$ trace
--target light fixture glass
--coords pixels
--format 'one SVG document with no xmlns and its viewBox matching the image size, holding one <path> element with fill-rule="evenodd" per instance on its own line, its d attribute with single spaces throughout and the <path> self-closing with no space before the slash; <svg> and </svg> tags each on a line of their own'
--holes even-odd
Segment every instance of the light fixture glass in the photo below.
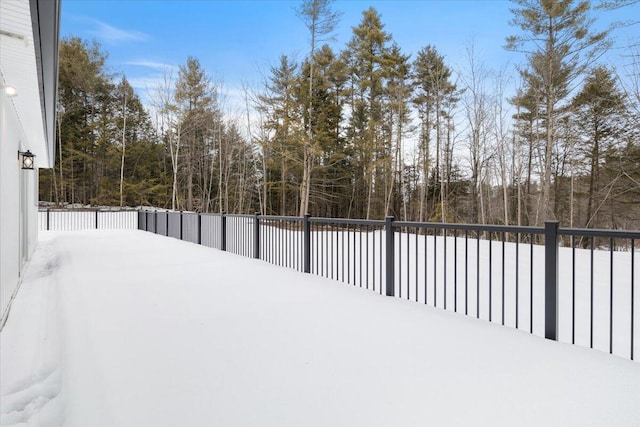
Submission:
<svg viewBox="0 0 640 427">
<path fill-rule="evenodd" d="M 35 155 L 33 154 L 28 150 L 25 152 L 18 152 L 21 157 L 21 165 L 22 169 L 31 170 L 35 169 L 34 168 L 34 159 Z"/>
<path fill-rule="evenodd" d="M 9 97 L 13 97 L 17 96 L 17 91 L 14 87 L 10 86 L 4 86 L 3 89 L 4 93 Z"/>
</svg>

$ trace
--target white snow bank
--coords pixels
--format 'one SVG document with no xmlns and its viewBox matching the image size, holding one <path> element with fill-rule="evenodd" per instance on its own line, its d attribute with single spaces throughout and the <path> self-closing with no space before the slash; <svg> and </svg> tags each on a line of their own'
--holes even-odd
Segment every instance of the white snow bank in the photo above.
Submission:
<svg viewBox="0 0 640 427">
<path fill-rule="evenodd" d="M 349 286 L 196 245 L 139 231 L 44 232 L 0 339 L 0 425 L 69 426 L 345 426 L 478 425 L 495 426 L 640 425 L 640 364 L 591 350 L 545 340 L 522 332 L 403 300 L 385 297 Z"/>
</svg>

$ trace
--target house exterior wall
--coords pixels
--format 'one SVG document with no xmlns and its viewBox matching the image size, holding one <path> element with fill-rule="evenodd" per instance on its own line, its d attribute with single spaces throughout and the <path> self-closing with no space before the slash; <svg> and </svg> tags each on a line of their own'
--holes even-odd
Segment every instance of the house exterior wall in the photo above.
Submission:
<svg viewBox="0 0 640 427">
<path fill-rule="evenodd" d="M 19 163 L 18 151 L 23 151 L 26 141 L 11 99 L 2 93 L 0 98 L 0 258 L 0 326 L 8 314 L 8 308 L 12 298 L 16 292 L 27 261 L 35 248 L 37 239 L 37 170 L 22 170 Z"/>
<path fill-rule="evenodd" d="M 55 112 L 57 88 L 60 0 L 0 0 L 0 114 L 0 330 L 4 325 L 9 314 L 12 299 L 18 290 L 28 262 L 37 245 L 38 233 L 38 167 L 53 167 L 55 155 Z M 30 150 L 35 156 L 35 170 L 22 170 L 18 153 Z M 13 98 L 7 95 L 7 88 L 14 89 Z"/>
</svg>

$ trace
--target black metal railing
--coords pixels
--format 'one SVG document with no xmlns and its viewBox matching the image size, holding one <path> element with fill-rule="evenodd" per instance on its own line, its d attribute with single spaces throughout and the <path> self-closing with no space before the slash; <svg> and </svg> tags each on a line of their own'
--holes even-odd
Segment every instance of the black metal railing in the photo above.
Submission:
<svg viewBox="0 0 640 427">
<path fill-rule="evenodd" d="M 97 229 L 136 229 L 136 217 L 139 221 L 139 215 L 137 210 L 128 209 L 43 209 L 39 210 L 38 215 L 39 230 L 62 231 Z M 139 222 L 137 227 L 140 228 Z"/>
<path fill-rule="evenodd" d="M 384 220 L 361 220 L 326 218 L 244 215 L 178 213 L 182 239 L 350 284 L 382 294 L 410 300 L 498 323 L 551 339 L 594 348 L 634 360 L 638 337 L 635 289 L 639 274 L 637 250 L 638 231 L 601 230 L 561 228 L 557 222 L 547 222 L 544 227 L 528 227 L 406 222 L 389 217 Z M 163 235 L 163 212 L 140 211 L 138 224 L 140 229 Z"/>
<path fill-rule="evenodd" d="M 634 361 L 634 348 L 637 340 L 635 306 L 636 301 L 635 288 L 638 278 L 636 247 L 640 233 L 633 231 L 559 228 L 557 234 L 567 240 L 567 245 L 558 249 L 565 252 L 566 265 L 559 265 L 557 272 L 561 289 L 566 295 L 564 299 L 570 301 L 570 307 L 559 313 L 564 318 L 561 325 L 563 341 L 600 349 L 614 354 L 627 355 Z"/>
<path fill-rule="evenodd" d="M 534 250 L 534 241 L 543 241 L 544 229 L 532 227 L 512 227 L 430 223 L 394 222 L 395 240 L 397 295 L 404 298 L 413 300 L 521 329 L 534 333 L 534 318 L 541 318 L 544 313 L 534 317 L 534 289 L 540 288 L 533 274 L 536 265 L 542 273 L 544 267 Z M 539 321 L 535 328 L 536 333 L 553 339 L 551 330 L 548 335 Z"/>
<path fill-rule="evenodd" d="M 384 221 L 368 220 L 353 220 L 326 218 L 314 218 L 306 217 L 304 222 L 308 224 L 307 240 L 309 244 L 305 246 L 305 258 L 308 258 L 308 268 L 304 271 L 374 291 L 381 294 L 384 292 L 389 295 L 395 294 L 386 290 L 385 274 L 388 266 L 393 267 L 393 263 L 386 264 Z"/>
<path fill-rule="evenodd" d="M 253 232 L 254 240 L 254 250 L 252 256 L 273 264 L 294 269 L 301 271 L 308 272 L 308 264 L 305 264 L 305 254 L 309 251 L 304 247 L 305 237 L 305 233 L 304 228 L 305 218 L 274 216 L 265 216 L 255 215 L 252 219 L 254 222 Z"/>
</svg>

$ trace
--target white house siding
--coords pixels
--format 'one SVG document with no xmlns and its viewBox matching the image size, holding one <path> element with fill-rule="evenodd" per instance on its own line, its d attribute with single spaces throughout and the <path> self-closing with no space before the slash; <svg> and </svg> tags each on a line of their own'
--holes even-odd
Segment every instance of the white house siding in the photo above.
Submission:
<svg viewBox="0 0 640 427">
<path fill-rule="evenodd" d="M 0 103 L 0 330 L 6 321 L 13 296 L 17 291 L 27 263 L 36 247 L 38 235 L 37 216 L 38 180 L 38 167 L 53 167 L 54 147 L 55 102 L 57 81 L 60 0 L 0 0 Z M 18 153 L 30 150 L 35 156 L 35 170 L 22 170 Z M 5 86 L 12 86 L 18 94 L 10 98 L 4 91 Z"/>
<path fill-rule="evenodd" d="M 20 147 L 26 140 L 18 119 L 12 100 L 2 92 L 0 97 L 0 273 L 0 321 L 4 322 L 11 299 L 17 289 L 22 271 L 26 260 L 35 247 L 36 234 L 32 231 L 35 227 L 35 214 L 36 208 L 32 191 L 34 191 L 36 171 L 22 170 L 19 165 L 18 152 L 24 149 Z M 27 242 L 27 247 L 20 243 Z"/>
</svg>

